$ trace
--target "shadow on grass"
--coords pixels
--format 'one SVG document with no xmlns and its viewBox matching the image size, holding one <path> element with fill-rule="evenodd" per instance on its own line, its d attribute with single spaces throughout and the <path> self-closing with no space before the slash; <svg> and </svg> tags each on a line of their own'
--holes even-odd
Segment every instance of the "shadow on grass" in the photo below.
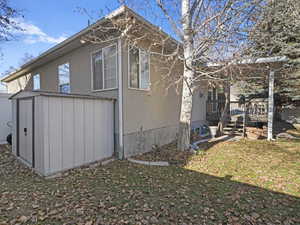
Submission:
<svg viewBox="0 0 300 225">
<path fill-rule="evenodd" d="M 218 144 L 229 140 L 235 137 L 234 135 L 230 135 L 224 139 L 216 140 L 217 141 L 206 142 L 198 144 L 198 145 L 200 149 L 201 150 L 206 151 L 210 149 L 214 146 Z"/>
<path fill-rule="evenodd" d="M 229 174 L 222 178 L 174 166 L 166 167 L 152 167 L 134 164 L 126 161 L 116 161 L 104 167 L 100 167 L 71 170 L 62 177 L 49 180 L 39 177 L 21 165 L 6 152 L 0 152 L 0 224 L 17 224 L 19 220 L 26 218 L 26 224 L 154 224 L 300 224 L 300 196 L 293 196 L 272 191 L 258 187 L 235 181 L 233 176 Z"/>
<path fill-rule="evenodd" d="M 284 121 L 275 121 L 274 124 L 274 134 L 275 136 L 279 134 L 280 133 L 284 133 L 286 132 L 297 138 L 300 138 L 300 130 L 299 130 L 292 124 L 288 122 Z"/>
</svg>

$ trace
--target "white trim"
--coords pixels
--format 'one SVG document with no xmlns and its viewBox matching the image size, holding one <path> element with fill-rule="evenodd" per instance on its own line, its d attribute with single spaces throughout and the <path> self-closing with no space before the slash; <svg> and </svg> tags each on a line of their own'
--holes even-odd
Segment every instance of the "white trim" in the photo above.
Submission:
<svg viewBox="0 0 300 225">
<path fill-rule="evenodd" d="M 102 89 L 96 90 L 91 90 L 91 92 L 98 92 L 111 91 L 119 89 L 117 87 L 115 88 Z"/>
<path fill-rule="evenodd" d="M 35 90 L 41 90 L 41 80 L 40 73 L 37 73 L 33 75 L 32 78 L 32 89 Z M 39 88 L 35 88 L 34 85 L 34 77 L 37 76 L 39 77 Z"/>
<path fill-rule="evenodd" d="M 69 93 L 71 93 L 71 65 L 69 61 L 66 62 L 61 64 L 59 64 L 58 63 L 57 68 L 58 82 L 58 92 L 63 93 L 65 93 L 60 91 L 60 86 L 63 85 L 69 84 Z M 69 83 L 65 83 L 61 84 L 60 81 L 59 67 L 63 65 L 64 65 L 67 64 L 69 65 Z"/>
<path fill-rule="evenodd" d="M 211 94 L 211 99 L 208 99 L 208 103 L 209 101 L 211 105 L 211 112 L 213 113 L 218 112 L 218 89 L 215 87 L 209 87 L 208 92 L 212 93 Z M 216 95 L 214 100 L 214 94 L 213 96 L 214 90 L 215 88 L 215 91 Z M 214 103 L 216 106 L 215 111 L 214 108 Z"/>
<path fill-rule="evenodd" d="M 118 59 L 117 55 L 118 51 L 118 47 L 116 43 L 114 43 L 107 46 L 103 47 L 91 52 L 90 54 L 91 66 L 91 90 L 92 92 L 96 92 L 105 91 L 114 90 L 118 88 Z M 116 50 L 116 72 L 115 76 L 116 80 L 116 86 L 112 88 L 104 88 L 105 86 L 104 87 L 105 82 L 104 77 L 105 76 L 104 71 L 104 60 L 103 53 L 104 49 L 111 47 L 114 46 L 115 46 Z M 93 55 L 101 51 L 102 63 L 102 89 L 94 89 L 94 74 L 93 59 Z"/>
<path fill-rule="evenodd" d="M 119 116 L 118 117 L 119 137 L 119 153 L 118 157 L 119 159 L 123 159 L 125 155 L 124 153 L 123 134 L 123 84 L 122 57 L 122 42 L 119 38 L 117 43 L 118 45 L 118 69 L 118 112 Z"/>
<path fill-rule="evenodd" d="M 151 91 L 151 69 L 150 71 L 151 64 L 150 60 L 151 58 L 149 52 L 141 48 L 134 46 L 133 47 L 138 49 L 139 53 L 139 75 L 138 73 L 139 79 L 139 87 L 141 87 L 141 61 L 140 52 L 142 51 L 146 52 L 148 56 L 149 70 L 149 88 L 135 88 L 130 86 L 130 46 L 129 44 L 127 48 L 128 68 L 128 89 L 133 90 L 141 91 L 145 91 L 147 92 Z"/>
<path fill-rule="evenodd" d="M 288 57 L 284 56 L 275 56 L 275 57 L 257 58 L 252 58 L 244 59 L 230 62 L 228 63 L 232 65 L 249 64 L 254 64 L 269 63 L 273 63 L 286 62 L 288 61 Z M 211 67 L 216 67 L 223 66 L 226 64 L 221 62 L 219 63 L 209 62 L 204 65 L 204 66 Z"/>
<path fill-rule="evenodd" d="M 141 91 L 148 92 L 152 89 L 148 88 L 150 89 L 144 89 L 134 88 L 128 87 L 129 90 Z"/>
</svg>

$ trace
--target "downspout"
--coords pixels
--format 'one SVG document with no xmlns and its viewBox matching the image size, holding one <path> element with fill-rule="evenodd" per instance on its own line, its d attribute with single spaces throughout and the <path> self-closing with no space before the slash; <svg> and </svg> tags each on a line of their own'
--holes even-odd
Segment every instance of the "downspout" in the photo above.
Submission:
<svg viewBox="0 0 300 225">
<path fill-rule="evenodd" d="M 118 158 L 120 159 L 124 159 L 124 155 L 123 136 L 123 88 L 122 63 L 122 41 L 120 37 L 118 40 L 118 100 L 119 102 L 118 107 L 119 117 L 118 115 L 119 133 L 119 151 Z"/>
</svg>

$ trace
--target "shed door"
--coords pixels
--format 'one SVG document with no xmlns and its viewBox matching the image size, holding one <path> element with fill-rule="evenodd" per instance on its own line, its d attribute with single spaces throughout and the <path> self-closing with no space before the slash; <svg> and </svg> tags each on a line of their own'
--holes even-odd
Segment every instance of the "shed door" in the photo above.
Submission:
<svg viewBox="0 0 300 225">
<path fill-rule="evenodd" d="M 24 160 L 31 165 L 32 165 L 33 159 L 33 144 L 32 146 L 33 140 L 33 114 L 32 99 L 23 99 L 19 100 L 19 156 Z"/>
</svg>

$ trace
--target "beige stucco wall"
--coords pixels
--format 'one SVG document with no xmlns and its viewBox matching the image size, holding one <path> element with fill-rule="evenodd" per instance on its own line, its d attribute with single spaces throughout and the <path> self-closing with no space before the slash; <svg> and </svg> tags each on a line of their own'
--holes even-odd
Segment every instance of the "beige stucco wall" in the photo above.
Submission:
<svg viewBox="0 0 300 225">
<path fill-rule="evenodd" d="M 124 103 L 123 107 L 124 129 L 124 134 L 128 134 L 137 132 L 142 129 L 147 130 L 157 128 L 161 128 L 167 126 L 171 126 L 176 124 L 178 120 L 179 116 L 179 112 L 178 108 L 180 104 L 180 99 L 173 88 L 166 92 L 162 82 L 160 84 L 155 82 L 161 79 L 161 74 L 157 73 L 156 70 L 155 65 L 153 65 L 153 57 L 150 58 L 150 75 L 151 89 L 150 91 L 142 90 L 130 89 L 128 83 L 128 48 L 125 44 L 122 50 L 123 55 L 123 94 Z"/>
<path fill-rule="evenodd" d="M 31 76 L 32 75 L 28 74 L 26 75 L 25 75 L 8 83 L 7 82 L 7 87 L 8 93 L 12 94 L 17 92 L 21 90 L 28 90 L 32 89 L 32 82 L 30 82 Z"/>
<path fill-rule="evenodd" d="M 92 91 L 91 86 L 91 54 L 95 51 L 101 49 L 104 45 L 99 45 L 87 44 L 70 52 L 46 64 L 35 69 L 30 72 L 33 76 L 39 72 L 41 81 L 41 90 L 47 91 L 51 91 L 58 92 L 58 66 L 68 62 L 70 65 L 70 80 L 71 92 L 74 93 L 88 94 L 99 95 L 109 97 L 117 97 L 117 90 L 105 91 Z M 8 89 L 10 93 L 14 93 L 20 90 L 21 86 L 23 90 L 25 86 L 25 81 L 24 76 L 20 78 L 8 83 Z M 28 90 L 32 89 L 32 79 L 30 78 L 27 85 L 26 89 Z M 113 43 L 107 43 L 105 46 L 111 44 Z"/>
<path fill-rule="evenodd" d="M 176 91 L 174 87 L 169 88 L 166 92 L 166 84 L 162 81 L 163 73 L 158 67 L 162 65 L 157 64 L 157 60 L 152 55 L 150 59 L 150 76 L 151 90 L 148 91 L 132 89 L 128 87 L 128 48 L 125 44 L 122 50 L 123 58 L 123 62 L 122 66 L 123 70 L 123 90 L 124 100 L 123 107 L 124 129 L 124 146 L 125 158 L 135 154 L 150 151 L 154 144 L 160 146 L 174 141 L 177 137 L 180 112 L 181 96 Z M 197 126 L 205 123 L 206 115 L 206 101 L 207 91 L 206 84 L 199 84 L 201 88 L 196 91 L 193 98 L 192 121 L 193 125 Z M 181 70 L 183 69 L 183 65 L 178 65 L 177 69 Z"/>
<path fill-rule="evenodd" d="M 132 89 L 128 87 L 128 48 L 125 44 L 123 48 L 123 83 L 124 105 L 124 134 L 128 134 L 139 131 L 140 129 L 147 130 L 151 129 L 177 125 L 178 123 L 180 112 L 180 105 L 181 101 L 180 90 L 178 94 L 173 86 L 166 91 L 165 84 L 162 80 L 163 72 L 156 67 L 161 66 L 156 64 L 157 60 L 154 59 L 154 56 L 151 56 L 150 63 L 150 74 L 151 90 L 149 91 Z M 203 83 L 195 93 L 193 99 L 192 121 L 205 121 L 206 105 L 206 84 Z M 183 65 L 179 65 L 179 69 L 183 69 Z M 199 92 L 203 94 L 201 96 Z"/>
</svg>

